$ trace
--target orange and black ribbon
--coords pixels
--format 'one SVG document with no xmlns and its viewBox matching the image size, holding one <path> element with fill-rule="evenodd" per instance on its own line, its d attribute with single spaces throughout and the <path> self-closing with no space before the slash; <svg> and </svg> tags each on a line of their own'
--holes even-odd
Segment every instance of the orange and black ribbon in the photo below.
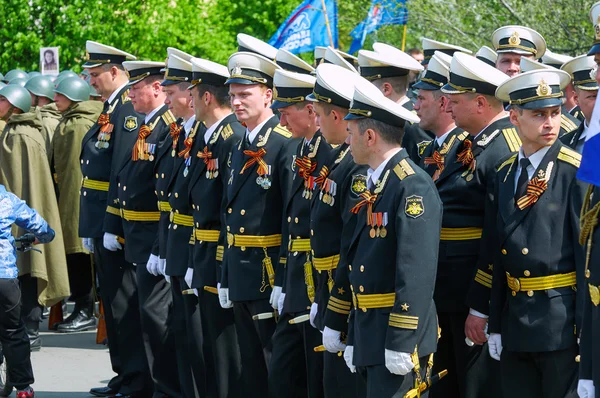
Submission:
<svg viewBox="0 0 600 398">
<path fill-rule="evenodd" d="M 295 159 L 295 163 L 298 168 L 298 173 L 305 181 L 309 178 L 316 168 L 317 164 L 312 162 L 312 160 L 308 157 L 304 156 L 304 157 Z"/>
<path fill-rule="evenodd" d="M 170 135 L 172 139 L 172 149 L 176 151 L 178 140 L 182 126 L 180 126 L 176 123 L 175 122 L 170 124 Z"/>
<path fill-rule="evenodd" d="M 541 180 L 536 177 L 529 182 L 527 187 L 526 194 L 521 197 L 517 202 L 517 207 L 522 210 L 532 205 L 537 202 L 539 198 L 544 192 L 547 188 L 548 185 L 546 180 Z"/>
<path fill-rule="evenodd" d="M 327 179 L 329 173 L 329 169 L 327 166 L 323 166 L 320 171 L 318 177 L 316 177 L 315 182 L 319 188 L 320 189 L 322 190 Z"/>
<path fill-rule="evenodd" d="M 472 150 L 472 142 L 469 140 L 465 140 L 463 144 L 464 148 L 457 156 L 457 161 L 468 167 L 469 170 L 473 172 L 476 167 L 476 160 Z"/>
<path fill-rule="evenodd" d="M 138 138 L 133 148 L 132 155 L 132 161 L 138 161 L 139 159 L 146 160 L 148 157 L 145 152 L 146 143 L 146 139 L 153 131 L 146 125 L 141 125 L 138 135 Z"/>
<path fill-rule="evenodd" d="M 100 132 L 109 134 L 113 132 L 114 125 L 110 123 L 110 115 L 108 114 L 101 114 L 98 119 L 97 123 L 101 126 L 100 131 Z"/>
<path fill-rule="evenodd" d="M 208 146 L 205 146 L 202 151 L 197 152 L 197 157 L 201 159 L 203 159 L 203 161 L 207 166 L 207 171 L 211 172 L 217 170 L 217 159 L 213 159 L 212 157 L 213 153 L 208 150 Z"/>
<path fill-rule="evenodd" d="M 256 163 L 258 164 L 257 174 L 262 176 L 267 175 L 269 171 L 269 167 L 263 159 L 264 155 L 267 153 L 265 149 L 263 147 L 257 151 L 245 150 L 243 152 L 245 155 L 251 157 L 246 162 L 240 172 L 242 175 L 244 171 Z"/>
<path fill-rule="evenodd" d="M 437 166 L 437 170 L 434 173 L 432 178 L 436 182 L 440 175 L 443 171 L 445 166 L 444 161 L 444 156 L 440 155 L 439 151 L 435 151 L 432 155 L 431 157 L 426 157 L 424 161 L 425 164 L 428 165 L 434 164 Z"/>
<path fill-rule="evenodd" d="M 358 214 L 362 207 L 367 206 L 367 225 L 372 225 L 372 208 L 377 198 L 378 194 L 373 194 L 368 190 L 367 190 L 359 195 L 363 199 L 350 210 L 353 214 Z"/>
<path fill-rule="evenodd" d="M 191 134 L 184 140 L 184 144 L 185 148 L 181 151 L 178 153 L 178 157 L 183 157 L 187 160 L 190 156 L 190 152 L 193 144 L 194 138 L 195 137 Z"/>
</svg>

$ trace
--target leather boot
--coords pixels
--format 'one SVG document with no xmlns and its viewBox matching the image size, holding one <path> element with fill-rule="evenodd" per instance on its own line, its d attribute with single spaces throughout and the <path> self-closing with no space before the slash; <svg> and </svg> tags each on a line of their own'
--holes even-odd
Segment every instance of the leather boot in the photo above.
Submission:
<svg viewBox="0 0 600 398">
<path fill-rule="evenodd" d="M 57 330 L 60 333 L 69 333 L 80 332 L 88 330 L 92 330 L 96 328 L 96 319 L 93 313 L 93 304 L 85 308 L 80 308 L 79 311 L 74 311 L 72 315 L 74 315 L 69 321 L 58 325 Z"/>
<path fill-rule="evenodd" d="M 35 321 L 29 321 L 25 323 L 26 328 L 26 332 L 29 338 L 30 344 L 30 349 L 33 353 L 33 351 L 40 351 L 42 346 L 42 340 L 39 334 L 39 329 L 40 323 Z"/>
</svg>

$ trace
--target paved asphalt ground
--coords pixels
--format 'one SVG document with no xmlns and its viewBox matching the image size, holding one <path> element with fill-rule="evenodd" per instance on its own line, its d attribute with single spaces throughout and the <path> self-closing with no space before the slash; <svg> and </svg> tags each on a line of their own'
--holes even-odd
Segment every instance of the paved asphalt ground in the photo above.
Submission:
<svg viewBox="0 0 600 398">
<path fill-rule="evenodd" d="M 41 351 L 32 353 L 32 362 L 34 370 L 35 380 L 33 386 L 36 398 L 86 398 L 91 396 L 87 393 L 91 387 L 105 386 L 113 375 L 110 364 L 108 350 L 105 345 L 96 345 L 96 331 L 85 332 L 74 334 L 60 334 L 47 331 L 47 320 L 43 320 L 41 329 L 43 338 Z M 14 391 L 11 397 L 15 397 Z"/>
</svg>

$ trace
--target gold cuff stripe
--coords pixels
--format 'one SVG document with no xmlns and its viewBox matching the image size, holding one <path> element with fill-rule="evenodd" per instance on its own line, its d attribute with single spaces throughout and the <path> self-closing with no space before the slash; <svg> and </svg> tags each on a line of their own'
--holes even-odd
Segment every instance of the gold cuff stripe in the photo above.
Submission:
<svg viewBox="0 0 600 398">
<path fill-rule="evenodd" d="M 329 304 L 334 304 L 339 307 L 344 308 L 350 309 L 351 307 L 351 302 L 342 300 L 335 297 L 336 296 L 331 296 L 329 300 Z"/>
<path fill-rule="evenodd" d="M 193 216 L 174 213 L 172 222 L 175 224 L 183 226 L 192 227 L 193 227 L 194 223 L 193 222 Z"/>
<path fill-rule="evenodd" d="M 338 308 L 334 306 L 330 303 L 329 303 L 327 308 L 332 311 L 343 315 L 348 315 L 350 312 L 350 310 L 343 310 Z"/>
<path fill-rule="evenodd" d="M 476 276 L 475 277 L 475 281 L 486 287 L 491 289 L 492 287 L 492 275 L 488 274 L 481 270 L 477 270 Z"/>
<path fill-rule="evenodd" d="M 261 248 L 276 247 L 281 245 L 281 234 L 270 235 L 264 236 L 244 235 L 240 235 L 228 233 L 227 238 L 228 243 L 230 246 L 241 247 L 252 247 Z"/>
<path fill-rule="evenodd" d="M 158 211 L 154 212 L 150 211 L 139 211 L 127 210 L 121 209 L 121 217 L 127 221 L 131 221 L 154 222 L 158 222 L 160 219 L 160 212 Z"/>
<path fill-rule="evenodd" d="M 385 294 L 356 294 L 357 302 L 357 306 L 361 308 L 371 308 L 373 309 L 378 308 L 382 308 L 393 307 L 395 300 L 395 293 L 389 293 Z"/>
<path fill-rule="evenodd" d="M 218 242 L 220 231 L 218 230 L 206 230 L 196 229 L 195 232 L 195 236 L 196 240 L 200 241 L 211 242 Z M 220 251 L 222 256 L 223 252 L 223 246 L 219 246 L 217 248 L 217 256 L 219 253 L 219 247 L 222 249 Z"/>
<path fill-rule="evenodd" d="M 287 258 L 283 257 L 280 257 L 279 262 L 281 264 L 285 265 L 287 262 Z"/>
<path fill-rule="evenodd" d="M 482 236 L 482 228 L 472 227 L 467 227 L 463 228 L 442 228 L 440 238 L 443 241 L 454 241 L 469 240 L 480 239 Z"/>
<path fill-rule="evenodd" d="M 407 323 L 403 322 L 397 322 L 391 320 L 391 318 L 388 324 L 389 324 L 389 326 L 398 328 L 411 330 L 415 330 L 418 328 L 418 324 Z"/>
<path fill-rule="evenodd" d="M 120 209 L 111 206 L 107 206 L 106 212 L 110 214 L 112 214 L 116 216 L 121 217 Z"/>
<path fill-rule="evenodd" d="M 82 186 L 89 189 L 108 192 L 109 188 L 109 182 L 100 181 L 96 180 L 91 180 L 87 178 L 83 180 Z"/>
<path fill-rule="evenodd" d="M 351 305 L 341 305 L 335 302 L 331 301 L 329 301 L 328 306 L 328 308 L 335 308 L 342 311 L 348 311 L 348 313 L 351 309 Z"/>
<path fill-rule="evenodd" d="M 170 204 L 168 203 L 170 202 L 163 201 L 159 201 L 158 204 L 159 211 L 164 212 L 171 212 L 172 209 Z"/>
<path fill-rule="evenodd" d="M 289 242 L 288 251 L 291 252 L 311 252 L 310 239 L 293 239 Z"/>
<path fill-rule="evenodd" d="M 503 129 L 502 132 L 505 138 L 511 152 L 518 152 L 521 146 L 521 141 L 515 128 L 507 128 L 507 129 Z"/>
<path fill-rule="evenodd" d="M 336 269 L 340 259 L 340 254 L 335 255 L 323 258 L 317 258 L 313 257 L 313 265 L 317 271 L 326 271 Z"/>
</svg>

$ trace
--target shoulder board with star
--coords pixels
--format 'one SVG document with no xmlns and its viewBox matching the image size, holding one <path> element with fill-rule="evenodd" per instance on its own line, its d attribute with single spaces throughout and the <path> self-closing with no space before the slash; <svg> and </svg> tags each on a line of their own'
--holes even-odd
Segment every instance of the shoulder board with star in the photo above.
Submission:
<svg viewBox="0 0 600 398">
<path fill-rule="evenodd" d="M 522 144 L 517 132 L 515 128 L 506 128 L 502 130 L 502 133 L 508 145 L 510 151 L 513 152 L 518 152 Z"/>
<path fill-rule="evenodd" d="M 121 99 L 121 101 L 123 104 L 127 102 L 131 101 L 129 94 L 130 90 L 128 89 L 122 94 Z"/>
<path fill-rule="evenodd" d="M 497 171 L 499 171 L 503 169 L 505 167 L 514 163 L 518 156 L 518 154 L 516 153 L 513 155 L 501 164 L 497 169 Z"/>
<path fill-rule="evenodd" d="M 287 138 L 291 138 L 292 136 L 292 134 L 284 127 L 278 124 L 273 130 L 275 132 Z"/>
<path fill-rule="evenodd" d="M 161 116 L 166 125 L 169 125 L 177 120 L 175 118 L 173 115 L 170 110 L 168 110 Z"/>
<path fill-rule="evenodd" d="M 411 166 L 406 159 L 402 159 L 394 168 L 394 172 L 400 180 L 403 180 L 409 176 L 416 174 L 414 170 Z"/>
<path fill-rule="evenodd" d="M 570 164 L 578 168 L 580 167 L 581 159 L 581 154 L 565 146 L 562 146 L 557 157 L 560 160 Z"/>
<path fill-rule="evenodd" d="M 568 133 L 578 128 L 578 126 L 564 114 L 561 114 L 561 127 L 566 131 L 564 132 Z"/>
<path fill-rule="evenodd" d="M 221 137 L 224 139 L 222 140 L 226 140 L 234 134 L 233 129 L 232 129 L 230 124 L 228 124 L 222 129 L 221 133 Z"/>
</svg>

